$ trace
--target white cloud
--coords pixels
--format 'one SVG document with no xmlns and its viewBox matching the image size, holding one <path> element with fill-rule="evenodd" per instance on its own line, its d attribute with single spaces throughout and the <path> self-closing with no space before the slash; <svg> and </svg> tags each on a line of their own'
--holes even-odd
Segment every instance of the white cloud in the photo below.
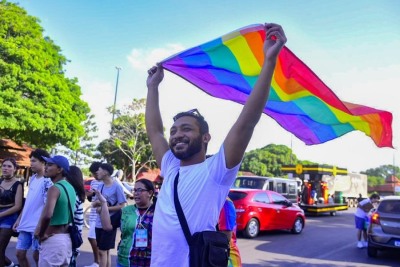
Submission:
<svg viewBox="0 0 400 267">
<path fill-rule="evenodd" d="M 361 132 L 353 132 L 324 144 L 312 146 L 307 146 L 279 126 L 275 121 L 264 115 L 256 129 L 247 150 L 260 148 L 271 143 L 280 144 L 293 147 L 293 151 L 300 159 L 346 167 L 354 171 L 360 171 L 386 164 L 392 164 L 395 156 L 397 162 L 400 157 L 398 151 L 386 148 L 380 149 L 375 146 L 372 140 Z M 392 65 L 359 69 L 351 68 L 338 72 L 339 68 L 324 66 L 316 66 L 324 81 L 342 100 L 389 111 L 393 113 L 394 146 L 398 148 L 399 142 L 396 132 L 400 124 L 398 120 L 400 113 L 397 102 L 393 95 L 393 90 L 400 82 L 398 75 L 400 65 Z M 184 80 L 166 71 L 164 80 L 160 86 L 160 107 L 167 136 L 172 123 L 172 118 L 176 113 L 197 107 L 209 123 L 212 137 L 208 153 L 216 153 L 227 133 L 239 114 L 242 106 L 232 102 L 218 99 L 211 97 Z M 171 44 L 164 47 L 149 49 L 133 49 L 127 58 L 133 69 L 139 70 L 128 75 L 131 80 L 127 83 L 133 85 L 132 89 L 126 92 L 129 96 L 121 97 L 120 105 L 131 100 L 133 95 L 137 97 L 145 97 L 145 87 L 147 75 L 146 70 L 157 62 L 184 50 L 184 47 L 178 44 Z M 111 83 L 93 82 L 87 82 L 85 88 L 85 99 L 89 102 L 99 127 L 99 136 L 107 139 L 111 116 L 106 110 L 106 107 L 112 105 L 114 87 Z M 327 60 L 323 58 L 319 60 Z"/>
<path fill-rule="evenodd" d="M 84 100 L 88 103 L 91 109 L 91 113 L 95 115 L 94 121 L 96 122 L 98 129 L 97 136 L 98 134 L 98 140 L 100 141 L 107 138 L 110 126 L 111 118 L 111 114 L 107 111 L 107 107 L 113 105 L 114 93 L 114 89 L 113 85 L 109 82 L 93 81 L 82 81 L 81 86 L 85 89 L 82 98 Z"/>
<path fill-rule="evenodd" d="M 169 44 L 165 47 L 150 49 L 138 49 L 134 48 L 128 56 L 128 61 L 134 69 L 148 70 L 147 69 L 154 65 L 155 62 L 158 62 L 172 55 L 184 50 L 183 46 L 179 44 Z"/>
</svg>

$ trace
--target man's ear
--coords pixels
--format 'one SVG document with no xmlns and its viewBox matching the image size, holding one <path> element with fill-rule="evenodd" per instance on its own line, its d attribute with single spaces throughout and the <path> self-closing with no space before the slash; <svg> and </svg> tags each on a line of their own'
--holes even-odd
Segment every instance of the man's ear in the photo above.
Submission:
<svg viewBox="0 0 400 267">
<path fill-rule="evenodd" d="M 205 133 L 204 135 L 203 133 L 203 142 L 207 144 L 211 139 L 211 135 L 209 133 Z"/>
</svg>

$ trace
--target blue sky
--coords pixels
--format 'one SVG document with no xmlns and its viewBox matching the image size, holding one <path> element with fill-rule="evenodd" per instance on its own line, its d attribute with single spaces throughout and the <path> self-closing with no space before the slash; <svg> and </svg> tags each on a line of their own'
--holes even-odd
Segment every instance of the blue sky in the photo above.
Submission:
<svg viewBox="0 0 400 267">
<path fill-rule="evenodd" d="M 113 104 L 117 71 L 114 66 L 122 67 L 118 89 L 117 106 L 122 107 L 134 98 L 144 98 L 146 94 L 146 70 L 158 61 L 183 50 L 200 44 L 247 25 L 256 23 L 275 22 L 283 25 L 288 39 L 287 46 L 300 58 L 343 100 L 393 112 L 394 149 L 377 148 L 371 139 L 360 132 L 354 132 L 325 144 L 314 146 L 306 146 L 265 115 L 256 129 L 248 149 L 260 148 L 271 143 L 292 146 L 295 154 L 300 158 L 347 168 L 352 171 L 360 171 L 386 164 L 400 164 L 400 154 L 398 150 L 400 143 L 398 136 L 400 108 L 395 95 L 400 85 L 400 1 L 251 1 L 209 1 L 140 1 L 66 0 L 53 1 L 47 0 L 35 1 L 23 0 L 18 2 L 29 14 L 39 18 L 47 36 L 51 37 L 70 61 L 66 68 L 68 76 L 77 77 L 82 88 L 83 98 L 89 103 L 98 123 L 100 140 L 107 137 L 111 116 L 105 109 Z M 241 106 L 225 101 L 214 99 L 175 76 L 167 73 L 160 89 L 163 118 L 166 128 L 170 127 L 172 117 L 175 113 L 197 107 L 209 121 L 213 139 L 209 148 L 210 153 L 215 153 L 240 111 Z"/>
</svg>

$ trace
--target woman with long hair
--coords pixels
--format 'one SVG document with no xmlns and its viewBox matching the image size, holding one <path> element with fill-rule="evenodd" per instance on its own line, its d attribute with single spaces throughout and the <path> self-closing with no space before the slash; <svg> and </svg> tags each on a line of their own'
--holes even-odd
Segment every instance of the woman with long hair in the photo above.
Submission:
<svg viewBox="0 0 400 267">
<path fill-rule="evenodd" d="M 3 160 L 1 168 L 2 170 L 2 174 L 0 180 L 0 266 L 15 266 L 5 255 L 6 249 L 12 236 L 14 232 L 12 228 L 17 219 L 22 208 L 23 202 L 23 189 L 22 184 L 17 180 L 15 176 L 18 166 L 14 158 L 7 158 Z"/>
<path fill-rule="evenodd" d="M 75 224 L 78 228 L 82 235 L 83 223 L 83 204 L 85 200 L 86 196 L 84 186 L 83 180 L 83 176 L 82 172 L 79 167 L 75 166 L 70 166 L 69 172 L 67 176 L 67 180 L 73 187 L 76 193 L 76 197 L 74 217 L 74 222 Z M 72 266 L 76 266 L 76 259 L 79 253 L 78 249 L 77 251 L 73 251 L 73 258 L 72 258 L 69 266 L 72 267 Z"/>
<path fill-rule="evenodd" d="M 135 184 L 133 192 L 135 204 L 124 207 L 120 216 L 117 227 L 120 227 L 121 233 L 121 240 L 118 246 L 117 259 L 117 267 L 145 267 L 150 266 L 151 250 L 152 230 L 153 218 L 155 206 L 155 202 L 154 193 L 155 191 L 153 183 L 149 180 L 145 179 L 140 179 Z M 100 192 L 96 190 L 96 194 L 101 203 L 101 207 L 100 215 L 104 231 L 105 230 L 109 230 L 113 228 L 107 207 L 106 199 L 102 196 Z"/>
</svg>

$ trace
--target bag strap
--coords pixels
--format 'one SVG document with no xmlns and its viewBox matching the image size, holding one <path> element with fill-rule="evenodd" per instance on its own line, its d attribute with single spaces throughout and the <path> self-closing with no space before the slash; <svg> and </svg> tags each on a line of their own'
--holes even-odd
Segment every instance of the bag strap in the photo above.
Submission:
<svg viewBox="0 0 400 267">
<path fill-rule="evenodd" d="M 115 203 L 116 204 L 111 205 L 112 204 L 107 201 L 107 204 L 108 202 L 111 206 L 116 206 L 118 203 L 118 198 Z M 104 183 L 101 188 L 100 193 L 102 194 L 104 186 Z"/>
<path fill-rule="evenodd" d="M 76 226 L 75 225 L 74 218 L 73 218 L 71 205 L 70 202 L 69 195 L 65 187 L 65 186 L 60 183 L 58 183 L 64 190 L 67 196 L 68 201 L 68 205 L 72 221 L 72 225 Z"/>
<path fill-rule="evenodd" d="M 180 223 L 186 239 L 187 242 L 190 246 L 191 241 L 191 237 L 192 237 L 188 226 L 187 221 L 183 212 L 183 210 L 180 204 L 178 194 L 177 187 L 179 179 L 179 170 L 174 181 L 174 201 L 175 207 L 179 220 Z"/>
</svg>

